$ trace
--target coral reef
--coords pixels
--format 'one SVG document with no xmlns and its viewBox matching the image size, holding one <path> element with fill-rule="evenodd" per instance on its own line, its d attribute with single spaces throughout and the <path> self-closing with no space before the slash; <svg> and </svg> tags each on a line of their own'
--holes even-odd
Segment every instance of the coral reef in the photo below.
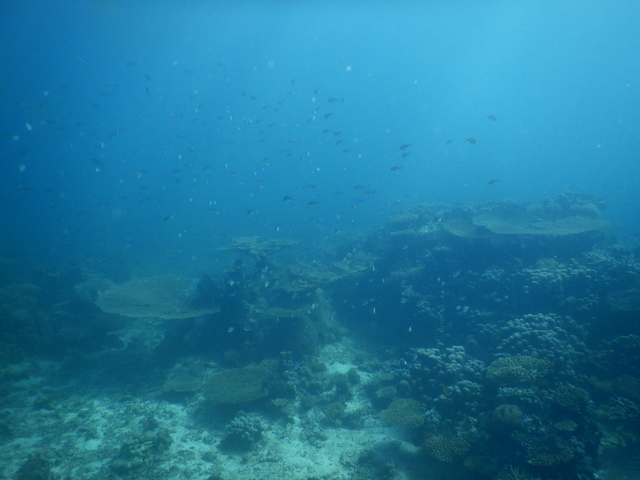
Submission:
<svg viewBox="0 0 640 480">
<path fill-rule="evenodd" d="M 440 413 L 453 416 L 476 413 L 481 410 L 482 388 L 481 382 L 484 375 L 485 368 L 484 363 L 466 354 L 465 348 L 457 345 L 441 350 L 436 348 L 424 349 L 411 349 L 406 356 L 406 364 L 398 368 L 402 379 L 407 381 L 414 396 L 429 408 L 435 407 Z"/>
<path fill-rule="evenodd" d="M 545 315 L 541 314 L 535 315 L 529 314 L 517 319 L 492 324 L 484 323 L 478 324 L 477 333 L 478 338 L 486 339 L 490 336 L 497 345 L 495 349 L 497 357 L 526 357 L 519 360 L 509 360 L 530 363 L 529 367 L 523 366 L 522 375 L 528 370 L 530 375 L 539 375 L 534 370 L 547 373 L 555 379 L 575 382 L 584 368 L 587 348 L 584 341 L 580 340 L 581 334 L 581 327 L 570 317 L 562 317 L 551 314 Z"/>
<path fill-rule="evenodd" d="M 124 477 L 247 478 L 294 475 L 298 478 L 423 478 L 425 466 L 434 466 L 442 477 L 487 479 L 592 478 L 600 459 L 637 449 L 640 417 L 640 331 L 636 319 L 640 306 L 640 248 L 615 244 L 603 231 L 602 202 L 595 197 L 569 193 L 533 205 L 507 200 L 474 205 L 416 205 L 393 214 L 387 224 L 365 237 L 351 238 L 334 247 L 287 250 L 287 259 L 275 253 L 300 241 L 238 237 L 219 250 L 240 254 L 217 275 L 212 268 L 197 279 L 173 275 L 139 278 L 117 285 L 94 271 L 72 268 L 68 275 L 43 275 L 0 286 L 0 313 L 6 321 L 1 333 L 0 439 L 24 461 L 27 449 L 14 440 L 25 437 L 25 418 L 45 419 L 67 434 L 56 446 L 53 435 L 33 442 L 40 447 L 52 442 L 53 454 L 14 464 L 8 475 L 17 478 L 52 478 L 52 471 L 71 477 L 74 466 L 59 453 L 83 447 L 100 452 L 103 465 L 91 474 L 97 478 Z M 43 375 L 32 361 L 15 361 L 45 351 L 75 373 L 66 380 L 90 393 L 103 387 L 110 395 L 58 394 L 62 369 L 41 386 Z M 98 403 L 112 395 L 110 406 L 99 411 L 108 421 L 94 422 Z M 314 470 L 318 465 L 333 461 L 336 470 Z M 300 470 L 288 472 L 293 450 Z M 349 451 L 335 451 L 337 445 L 353 445 Z M 185 465 L 168 464 L 174 456 Z M 129 277 L 123 269 L 118 282 Z"/>
</svg>

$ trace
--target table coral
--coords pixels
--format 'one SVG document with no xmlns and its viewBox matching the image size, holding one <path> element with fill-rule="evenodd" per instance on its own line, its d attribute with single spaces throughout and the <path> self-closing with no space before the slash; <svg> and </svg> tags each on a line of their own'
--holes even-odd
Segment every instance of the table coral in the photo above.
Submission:
<svg viewBox="0 0 640 480">
<path fill-rule="evenodd" d="M 213 375 L 205 382 L 204 391 L 205 398 L 213 403 L 224 404 L 239 404 L 246 403 L 257 400 L 267 395 L 264 385 L 266 378 L 265 370 L 257 366 L 248 366 L 243 368 L 235 368 L 222 371 Z"/>
</svg>

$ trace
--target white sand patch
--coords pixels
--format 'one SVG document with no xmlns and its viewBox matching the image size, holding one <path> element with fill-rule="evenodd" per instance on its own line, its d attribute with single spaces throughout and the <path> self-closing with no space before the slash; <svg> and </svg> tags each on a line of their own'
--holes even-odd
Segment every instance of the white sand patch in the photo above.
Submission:
<svg viewBox="0 0 640 480">
<path fill-rule="evenodd" d="M 122 478 L 184 479 L 204 480 L 217 475 L 224 480 L 295 479 L 314 477 L 335 480 L 347 480 L 357 474 L 359 457 L 366 451 L 377 449 L 384 456 L 386 447 L 393 444 L 398 452 L 403 432 L 383 426 L 372 410 L 361 383 L 352 387 L 353 397 L 347 402 L 346 411 L 359 418 L 358 429 L 327 427 L 322 403 L 308 411 L 291 416 L 288 421 L 280 417 L 267 417 L 248 407 L 246 412 L 260 420 L 264 428 L 262 438 L 247 452 L 229 454 L 219 447 L 227 433 L 224 427 L 231 417 L 211 418 L 204 422 L 195 415 L 200 399 L 194 399 L 190 405 L 172 404 L 155 395 L 125 396 L 93 389 L 85 396 L 72 386 L 51 388 L 50 409 L 33 409 L 34 387 L 12 392 L 11 407 L 0 411 L 12 429 L 10 438 L 1 439 L 0 452 L 1 476 L 11 479 L 27 458 L 36 452 L 45 455 L 58 478 L 117 478 L 111 466 L 132 445 L 151 432 L 160 432 L 170 438 L 170 446 L 164 447 L 156 457 L 146 459 L 145 469 L 123 474 Z M 329 367 L 328 375 L 343 374 L 354 368 L 354 348 L 349 340 L 322 349 L 320 360 Z M 31 385 L 35 383 L 22 379 L 22 385 Z M 361 379 L 367 376 L 359 372 Z"/>
</svg>

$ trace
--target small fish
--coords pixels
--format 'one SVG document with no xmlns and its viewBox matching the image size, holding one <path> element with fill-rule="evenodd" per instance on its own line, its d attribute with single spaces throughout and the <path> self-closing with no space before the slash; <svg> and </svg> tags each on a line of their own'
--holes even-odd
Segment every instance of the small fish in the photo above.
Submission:
<svg viewBox="0 0 640 480">
<path fill-rule="evenodd" d="M 433 223 L 440 223 L 442 220 L 442 215 L 437 215 L 433 217 L 432 222 Z"/>
<path fill-rule="evenodd" d="M 311 206 L 317 205 L 321 203 L 320 201 L 310 201 L 309 200 L 308 205 Z"/>
<path fill-rule="evenodd" d="M 468 138 L 464 141 L 470 144 L 477 144 L 478 142 L 478 140 L 476 138 L 472 137 Z"/>
<path fill-rule="evenodd" d="M 404 144 L 400 146 L 400 150 L 405 150 L 411 147 L 412 145 L 412 143 L 408 143 L 410 144 Z"/>
<path fill-rule="evenodd" d="M 489 185 L 493 185 L 497 183 L 500 180 L 496 179 L 491 179 L 493 180 L 489 180 L 488 183 Z"/>
<path fill-rule="evenodd" d="M 496 123 L 497 119 L 494 115 L 487 115 L 486 118 L 491 121 Z"/>
<path fill-rule="evenodd" d="M 399 171 L 403 170 L 404 167 L 402 166 L 392 166 L 390 170 L 395 173 Z"/>
<path fill-rule="evenodd" d="M 402 158 L 404 158 L 402 159 L 409 157 L 407 156 L 411 155 L 411 152 L 406 152 L 402 154 L 401 157 Z"/>
<path fill-rule="evenodd" d="M 288 202 L 293 200 L 293 197 L 289 196 L 284 196 L 283 199 L 284 202 Z"/>
<path fill-rule="evenodd" d="M 329 119 L 332 115 L 332 113 L 328 113 L 324 115 L 324 119 Z"/>
<path fill-rule="evenodd" d="M 367 189 L 369 190 L 365 190 L 364 193 L 366 195 L 371 195 L 376 193 L 376 190 L 374 189 Z"/>
<path fill-rule="evenodd" d="M 449 145 L 453 143 L 453 140 L 451 139 L 446 141 L 446 145 Z"/>
<path fill-rule="evenodd" d="M 175 217 L 175 215 L 169 215 L 164 218 L 164 222 L 168 222 L 174 219 Z"/>
<path fill-rule="evenodd" d="M 305 189 L 315 189 L 318 187 L 314 184 L 309 184 L 301 188 L 304 190 Z"/>
<path fill-rule="evenodd" d="M 247 209 L 246 215 L 249 216 L 250 216 L 256 213 L 256 210 L 252 209 L 248 210 Z"/>
</svg>

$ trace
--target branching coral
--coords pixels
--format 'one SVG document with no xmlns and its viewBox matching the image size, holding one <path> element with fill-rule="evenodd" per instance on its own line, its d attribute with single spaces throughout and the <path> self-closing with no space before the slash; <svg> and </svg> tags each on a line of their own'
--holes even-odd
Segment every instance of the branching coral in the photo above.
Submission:
<svg viewBox="0 0 640 480">
<path fill-rule="evenodd" d="M 252 447 L 262 438 L 263 426 L 259 418 L 247 415 L 243 412 L 239 412 L 237 416 L 226 426 L 227 436 L 222 440 L 221 447 L 224 449 L 235 449 L 246 450 Z"/>
</svg>

